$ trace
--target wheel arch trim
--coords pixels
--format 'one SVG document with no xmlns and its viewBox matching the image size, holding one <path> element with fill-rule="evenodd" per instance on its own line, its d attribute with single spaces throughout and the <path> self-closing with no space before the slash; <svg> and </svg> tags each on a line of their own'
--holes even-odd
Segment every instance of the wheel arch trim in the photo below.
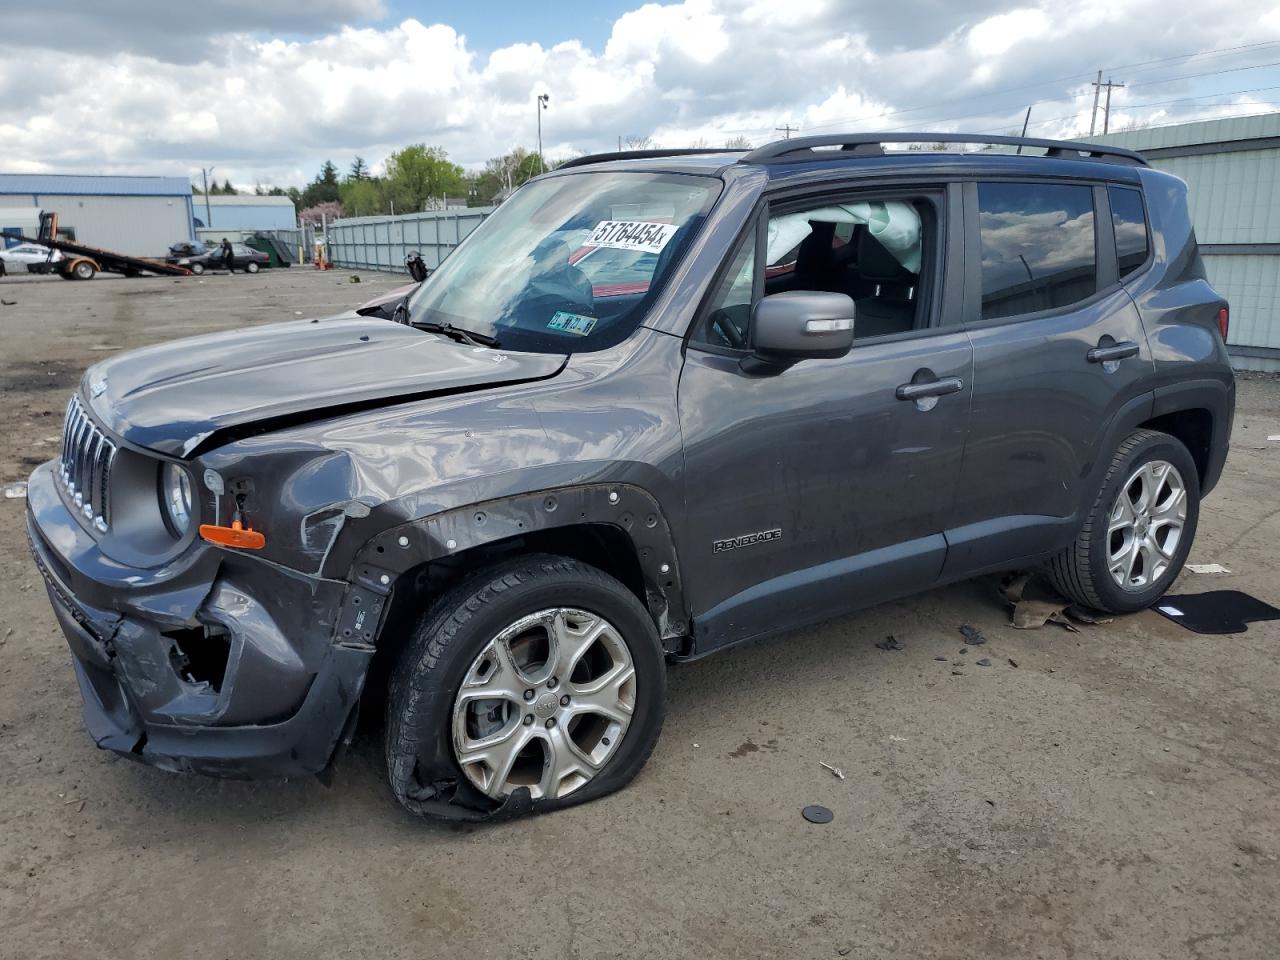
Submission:
<svg viewBox="0 0 1280 960">
<path fill-rule="evenodd" d="M 389 605 L 386 601 L 401 575 L 424 564 L 458 556 L 472 550 L 536 533 L 576 527 L 606 525 L 620 530 L 632 544 L 643 580 L 646 605 L 663 641 L 688 636 L 689 611 L 683 590 L 676 546 L 669 523 L 656 499 L 643 488 L 630 484 L 614 483 L 556 487 L 467 505 L 393 526 L 370 539 L 357 552 L 347 577 L 351 585 L 335 623 L 335 642 L 341 645 L 373 646 Z"/>
</svg>

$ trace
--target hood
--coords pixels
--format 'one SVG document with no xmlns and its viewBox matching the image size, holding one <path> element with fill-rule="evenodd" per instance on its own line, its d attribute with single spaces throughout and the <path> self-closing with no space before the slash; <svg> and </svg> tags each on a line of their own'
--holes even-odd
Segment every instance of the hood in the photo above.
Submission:
<svg viewBox="0 0 1280 960">
<path fill-rule="evenodd" d="M 516 353 L 471 346 L 384 320 L 342 316 L 327 320 L 286 322 L 179 340 L 118 355 L 88 369 L 83 382 L 84 395 L 106 427 L 132 444 L 182 458 L 219 441 L 216 435 L 281 426 L 377 405 L 547 378 L 562 370 L 566 355 Z"/>
</svg>

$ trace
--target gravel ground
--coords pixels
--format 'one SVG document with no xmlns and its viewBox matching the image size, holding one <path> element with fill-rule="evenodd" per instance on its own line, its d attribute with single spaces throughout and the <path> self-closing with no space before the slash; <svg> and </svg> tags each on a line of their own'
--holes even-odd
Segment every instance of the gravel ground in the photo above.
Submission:
<svg viewBox="0 0 1280 960">
<path fill-rule="evenodd" d="M 1255 624 L 1242 636 L 1199 637 L 1148 612 L 1070 634 L 1059 628 L 1014 631 L 989 579 L 946 588 L 671 670 L 667 728 L 650 764 L 629 790 L 585 807 L 500 827 L 427 828 L 398 811 L 385 785 L 376 724 L 358 738 L 329 789 L 313 781 L 238 783 L 168 775 L 99 753 L 84 734 L 69 656 L 26 548 L 21 499 L 0 502 L 0 955 L 16 957 L 486 957 L 1274 958 L 1280 937 L 1280 623 Z M 84 367 L 110 351 L 248 323 L 336 312 L 404 281 L 400 277 L 297 270 L 185 279 L 0 279 L 0 376 L 0 480 L 20 479 L 55 452 L 65 399 Z M 1183 575 L 1178 591 L 1234 587 L 1280 604 L 1280 440 L 1280 381 L 1258 376 L 1242 381 L 1232 452 L 1223 481 L 1205 506 L 1192 561 L 1225 563 L 1231 575 Z M 831 807 L 834 821 L 818 827 L 799 816 L 810 802 Z M 959 624 L 976 626 L 990 642 L 964 653 Z M 903 649 L 876 648 L 891 633 Z"/>
</svg>

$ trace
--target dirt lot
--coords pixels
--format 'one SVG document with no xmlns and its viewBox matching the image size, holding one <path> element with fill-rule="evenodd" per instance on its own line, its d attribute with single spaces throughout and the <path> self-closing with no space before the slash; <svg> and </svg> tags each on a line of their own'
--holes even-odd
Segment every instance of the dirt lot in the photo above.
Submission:
<svg viewBox="0 0 1280 960">
<path fill-rule="evenodd" d="M 512 825 L 430 829 L 400 813 L 385 786 L 376 730 L 361 735 L 329 790 L 312 781 L 245 784 L 165 775 L 97 751 L 84 733 L 69 657 L 24 544 L 22 500 L 0 500 L 0 955 L 8 957 L 560 957 L 1275 958 L 1280 930 L 1280 623 L 1258 624 L 1240 636 L 1200 637 L 1149 613 L 1081 631 L 1013 631 L 989 581 L 973 582 L 893 603 L 785 638 L 672 669 L 666 731 L 650 764 L 632 788 L 596 804 Z M 83 368 L 113 350 L 240 324 L 336 312 L 402 282 L 402 277 L 293 271 L 193 279 L 0 280 L 0 366 L 0 481 L 20 478 L 55 453 L 65 399 Z M 1180 589 L 1240 588 L 1280 604 L 1280 440 L 1280 383 L 1273 379 L 1244 380 L 1227 475 L 1206 505 L 1192 561 L 1225 563 L 1231 576 L 1184 575 Z M 978 626 L 989 644 L 963 654 L 959 624 Z M 799 812 L 809 802 L 830 806 L 834 822 L 808 825 Z M 873 646 L 891 632 L 903 643 L 899 652 Z M 840 782 L 818 764 L 823 760 L 848 772 Z M 993 666 L 952 666 L 987 655 Z"/>
</svg>

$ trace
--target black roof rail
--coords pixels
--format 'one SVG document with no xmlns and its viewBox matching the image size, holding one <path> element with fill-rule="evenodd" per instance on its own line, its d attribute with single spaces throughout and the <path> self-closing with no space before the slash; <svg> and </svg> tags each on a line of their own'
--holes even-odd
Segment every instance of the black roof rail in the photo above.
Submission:
<svg viewBox="0 0 1280 960">
<path fill-rule="evenodd" d="M 610 152 L 586 155 L 572 159 L 561 164 L 556 170 L 585 165 L 612 161 L 670 157 L 703 154 L 719 154 L 731 152 L 742 152 L 723 148 L 685 148 L 663 149 L 659 148 Z"/>
<path fill-rule="evenodd" d="M 964 143 L 1042 148 L 1045 157 L 1087 159 L 1146 166 L 1148 162 L 1137 152 L 1117 147 L 1077 142 L 1010 136 L 929 132 L 836 134 L 793 138 L 773 141 L 749 152 L 737 162 L 746 163 L 800 162 L 833 158 L 830 151 L 815 152 L 815 148 L 837 147 L 856 156 L 884 156 L 884 143 Z"/>
</svg>

